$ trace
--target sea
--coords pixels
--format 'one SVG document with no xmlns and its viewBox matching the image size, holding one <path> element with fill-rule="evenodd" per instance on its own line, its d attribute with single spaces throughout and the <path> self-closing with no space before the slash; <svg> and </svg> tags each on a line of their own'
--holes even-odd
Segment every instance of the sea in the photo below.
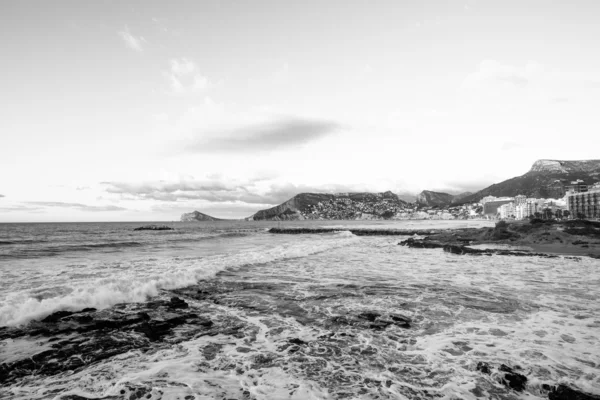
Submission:
<svg viewBox="0 0 600 400">
<path fill-rule="evenodd" d="M 0 329 L 27 329 L 54 312 L 93 308 L 103 313 L 137 307 L 177 296 L 216 327 L 229 324 L 227 329 L 206 332 L 194 324 L 181 326 L 175 334 L 91 363 L 83 360 L 71 369 L 54 373 L 32 373 L 0 386 L 0 399 L 496 399 L 548 399 L 548 387 L 563 384 L 591 394 L 600 394 L 600 260 L 584 257 L 535 257 L 454 255 L 438 249 L 416 249 L 397 245 L 407 236 L 354 236 L 348 228 L 404 229 L 411 230 L 491 226 L 485 221 L 314 221 L 280 222 L 232 221 L 167 223 L 174 231 L 134 231 L 147 223 L 78 223 L 0 224 Z M 48 350 L 57 339 L 33 335 L 0 340 L 0 363 L 5 367 Z M 268 233 L 271 227 L 336 227 L 339 232 L 295 235 Z M 524 391 L 511 389 L 503 379 L 502 364 L 528 378 Z M 77 330 L 60 339 L 77 341 Z M 204 296 L 186 296 L 186 293 L 208 293 Z"/>
</svg>

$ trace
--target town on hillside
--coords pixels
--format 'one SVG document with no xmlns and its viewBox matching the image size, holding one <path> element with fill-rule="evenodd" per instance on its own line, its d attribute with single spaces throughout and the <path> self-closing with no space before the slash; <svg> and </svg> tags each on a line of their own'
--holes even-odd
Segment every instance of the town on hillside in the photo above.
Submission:
<svg viewBox="0 0 600 400">
<path fill-rule="evenodd" d="M 311 205 L 300 211 L 301 219 L 332 219 L 336 220 L 355 219 L 436 219 L 444 220 L 459 219 L 482 219 L 519 220 L 536 218 L 543 219 L 600 219 L 600 182 L 590 187 L 579 180 L 571 182 L 562 198 L 529 198 L 524 195 L 518 195 L 514 197 L 503 197 L 487 196 L 476 202 L 457 205 L 429 206 L 416 203 L 407 203 L 394 201 L 389 198 L 382 198 L 375 202 L 358 201 L 347 197 L 338 197 Z"/>
</svg>

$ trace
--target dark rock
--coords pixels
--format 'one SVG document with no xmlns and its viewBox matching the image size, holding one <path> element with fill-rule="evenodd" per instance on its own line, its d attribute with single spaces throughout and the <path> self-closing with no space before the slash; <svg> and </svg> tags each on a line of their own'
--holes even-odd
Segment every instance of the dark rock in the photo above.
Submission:
<svg viewBox="0 0 600 400">
<path fill-rule="evenodd" d="M 168 307 L 174 309 L 185 309 L 189 307 L 188 303 L 178 297 L 172 297 L 169 302 Z"/>
<path fill-rule="evenodd" d="M 358 318 L 360 318 L 368 320 L 368 321 L 373 322 L 379 317 L 380 317 L 380 314 L 372 312 L 366 312 L 358 315 Z"/>
<path fill-rule="evenodd" d="M 467 254 L 478 255 L 488 255 L 488 256 L 493 254 L 493 252 L 486 249 L 486 250 L 475 249 L 464 246 L 454 245 L 445 245 L 443 248 L 444 252 L 455 254 L 463 255 Z"/>
<path fill-rule="evenodd" d="M 48 337 L 51 348 L 25 358 L 8 363 L 0 363 L 0 386 L 15 384 L 24 377 L 33 375 L 50 376 L 83 368 L 87 365 L 136 349 L 147 350 L 152 348 L 154 342 L 166 340 L 175 341 L 185 340 L 190 335 L 207 334 L 214 324 L 210 319 L 186 311 L 188 305 L 181 299 L 175 297 L 169 301 L 157 300 L 155 308 L 149 307 L 149 303 L 140 303 L 132 309 L 118 306 L 98 312 L 89 309 L 83 312 L 58 311 L 40 321 L 34 321 L 29 325 L 21 328 L 5 327 L 0 330 L 0 339 L 30 338 L 40 336 Z M 184 334 L 173 335 L 173 329 L 185 324 L 189 325 L 189 329 L 183 330 Z M 226 329 L 216 328 L 214 334 L 227 334 Z"/>
<path fill-rule="evenodd" d="M 600 396 L 584 393 L 574 389 L 570 388 L 566 385 L 560 384 L 549 393 L 548 396 L 550 400 L 600 400 Z"/>
<path fill-rule="evenodd" d="M 523 391 L 525 388 L 527 380 L 527 377 L 514 371 L 513 369 L 505 365 L 506 364 L 502 364 L 499 368 L 500 371 L 505 372 L 504 376 L 502 379 L 502 383 L 511 388 L 517 391 Z"/>
<path fill-rule="evenodd" d="M 296 338 L 293 338 L 288 340 L 289 343 L 297 345 L 304 345 L 308 343 L 300 339 Z"/>
<path fill-rule="evenodd" d="M 410 318 L 397 314 L 391 314 L 390 317 L 394 322 L 394 325 L 404 328 L 410 328 L 411 326 L 411 322 L 412 322 Z"/>
<path fill-rule="evenodd" d="M 429 241 L 424 239 L 409 238 L 397 244 L 408 247 L 415 248 L 424 248 L 428 249 L 443 248 L 444 244 L 437 242 Z"/>
<path fill-rule="evenodd" d="M 56 311 L 48 316 L 41 320 L 41 322 L 48 323 L 54 323 L 65 317 L 72 315 L 75 312 L 67 311 Z"/>
<path fill-rule="evenodd" d="M 132 229 L 135 231 L 142 231 L 146 230 L 157 231 L 170 230 L 174 230 L 174 228 L 164 225 L 146 225 L 148 226 L 143 226 Z"/>
<path fill-rule="evenodd" d="M 485 362 L 478 362 L 477 367 L 476 365 L 476 370 L 488 375 L 491 374 L 491 370 L 489 364 Z"/>
</svg>

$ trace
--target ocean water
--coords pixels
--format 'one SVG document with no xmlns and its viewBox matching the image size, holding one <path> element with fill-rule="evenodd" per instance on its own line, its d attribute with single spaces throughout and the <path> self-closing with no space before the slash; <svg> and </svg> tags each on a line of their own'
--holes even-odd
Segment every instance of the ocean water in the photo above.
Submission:
<svg viewBox="0 0 600 400">
<path fill-rule="evenodd" d="M 539 399 L 548 398 L 544 385 L 565 384 L 586 392 L 600 394 L 600 261 L 589 258 L 547 258 L 500 256 L 482 257 L 447 254 L 438 249 L 413 249 L 397 245 L 403 236 L 357 237 L 348 232 L 306 235 L 276 235 L 266 232 L 271 226 L 325 226 L 412 229 L 461 227 L 485 224 L 477 221 L 312 222 L 252 222 L 172 223 L 174 231 L 132 231 L 139 223 L 33 224 L 0 224 L 0 326 L 23 327 L 58 310 L 79 310 L 90 306 L 104 311 L 177 295 L 185 300 L 191 309 L 228 328 L 211 335 L 194 335 L 194 325 L 181 327 L 179 340 L 156 342 L 150 350 L 133 350 L 56 375 L 31 375 L 9 386 L 0 387 L 0 399 L 137 398 L 131 388 L 142 388 L 146 399 Z M 50 348 L 47 339 L 0 340 L 0 364 L 33 356 Z M 497 368 L 501 363 L 515 368 L 528 378 L 526 390 L 520 393 L 504 386 Z M 491 375 L 484 374 L 475 367 L 482 361 L 494 367 Z M 186 296 L 190 293 L 210 293 L 210 297 Z"/>
</svg>

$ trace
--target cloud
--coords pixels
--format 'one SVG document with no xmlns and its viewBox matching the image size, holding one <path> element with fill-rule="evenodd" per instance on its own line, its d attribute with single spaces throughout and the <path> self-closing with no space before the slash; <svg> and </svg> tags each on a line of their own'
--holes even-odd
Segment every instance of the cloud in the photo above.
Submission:
<svg viewBox="0 0 600 400">
<path fill-rule="evenodd" d="M 123 199 L 132 200 L 153 200 L 167 203 L 182 202 L 188 202 L 194 200 L 199 200 L 214 204 L 219 203 L 238 204 L 254 205 L 253 209 L 257 210 L 261 208 L 279 204 L 302 192 L 331 193 L 365 191 L 369 191 L 368 187 L 361 185 L 342 185 L 334 184 L 315 186 L 274 183 L 264 185 L 264 181 L 261 177 L 243 182 L 236 182 L 224 177 L 216 177 L 211 180 L 190 180 L 174 182 L 167 182 L 163 181 L 139 183 L 113 182 L 103 182 L 108 193 L 119 194 Z"/>
<path fill-rule="evenodd" d="M 14 205 L 4 206 L 0 207 L 0 212 L 24 212 L 22 211 L 31 212 L 42 212 L 44 209 L 41 207 L 34 207 L 22 205 L 16 204 L 18 205 Z"/>
<path fill-rule="evenodd" d="M 147 42 L 142 36 L 138 37 L 133 36 L 129 31 L 127 25 L 124 30 L 117 32 L 121 37 L 127 46 L 131 49 L 138 52 L 143 52 L 143 45 Z"/>
<path fill-rule="evenodd" d="M 170 67 L 168 72 L 166 74 L 171 90 L 175 93 L 180 94 L 190 92 L 196 92 L 204 90 L 209 86 L 209 80 L 201 74 L 197 65 L 192 61 L 186 58 L 182 58 L 178 59 L 171 59 L 169 63 Z"/>
<path fill-rule="evenodd" d="M 306 119 L 291 117 L 222 131 L 212 135 L 210 139 L 201 140 L 186 146 L 186 151 L 190 152 L 199 153 L 219 151 L 224 152 L 239 152 L 272 150 L 305 144 L 329 135 L 339 130 L 341 126 L 337 123 L 332 121 Z"/>
<path fill-rule="evenodd" d="M 81 211 L 100 212 L 123 211 L 127 210 L 126 208 L 110 205 L 94 206 L 77 203 L 55 202 L 33 201 L 30 202 L 25 202 L 28 204 L 40 206 L 45 207 L 53 207 L 68 208 L 77 209 Z"/>
<path fill-rule="evenodd" d="M 0 198 L 5 197 L 5 195 L 0 194 Z"/>
<path fill-rule="evenodd" d="M 161 181 L 137 183 L 121 182 L 102 182 L 108 193 L 121 195 L 123 199 L 148 200 L 155 200 L 165 202 L 171 202 L 195 200 L 201 200 L 218 203 L 227 202 L 241 202 L 253 204 L 268 204 L 265 197 L 254 193 L 253 181 L 239 182 L 216 177 L 212 179 L 198 180 L 186 180 L 169 182 Z"/>
</svg>

